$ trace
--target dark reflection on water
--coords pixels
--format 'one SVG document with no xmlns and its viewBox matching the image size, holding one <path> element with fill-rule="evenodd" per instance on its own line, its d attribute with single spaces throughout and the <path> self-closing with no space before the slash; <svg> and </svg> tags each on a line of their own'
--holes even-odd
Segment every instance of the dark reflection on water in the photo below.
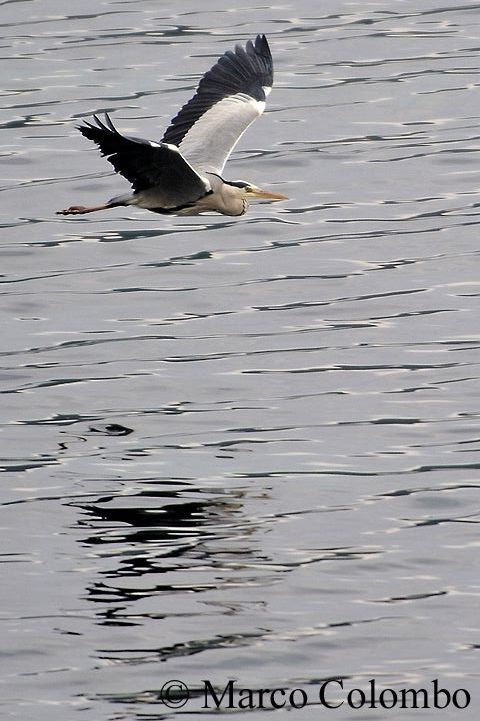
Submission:
<svg viewBox="0 0 480 721">
<path fill-rule="evenodd" d="M 3 575 L 0 615 L 4 655 L 2 711 L 4 717 L 54 721 L 81 715 L 86 721 L 166 718 L 176 713 L 211 713 L 202 707 L 202 678 L 221 690 L 232 677 L 247 688 L 304 688 L 309 698 L 304 717 L 318 716 L 318 685 L 327 678 L 344 678 L 346 687 L 366 688 L 371 677 L 381 686 L 421 688 L 437 677 L 446 688 L 467 687 L 475 701 L 475 635 L 478 624 L 479 419 L 478 404 L 478 76 L 477 3 L 439 6 L 429 0 L 403 0 L 390 6 L 329 0 L 281 6 L 149 2 L 86 3 L 72 13 L 50 0 L 42 4 L 7 2 L 2 5 L 4 100 L 0 117 L 2 226 L 1 465 L 4 539 L 0 553 Z M 74 129 L 79 119 L 107 110 L 125 132 L 155 139 L 194 90 L 199 74 L 226 48 L 259 32 L 268 33 L 276 61 L 276 83 L 265 116 L 245 135 L 228 166 L 228 178 L 244 178 L 288 194 L 289 203 L 252 206 L 245 218 L 160 218 L 127 209 L 85 218 L 58 218 L 54 210 L 74 202 L 97 202 L 122 192 L 125 185 Z M 190 702 L 171 710 L 162 703 L 161 688 L 173 678 L 190 687 Z M 404 709 L 401 716 L 408 720 L 434 711 Z M 458 710 L 446 708 L 441 719 L 458 719 Z"/>
</svg>

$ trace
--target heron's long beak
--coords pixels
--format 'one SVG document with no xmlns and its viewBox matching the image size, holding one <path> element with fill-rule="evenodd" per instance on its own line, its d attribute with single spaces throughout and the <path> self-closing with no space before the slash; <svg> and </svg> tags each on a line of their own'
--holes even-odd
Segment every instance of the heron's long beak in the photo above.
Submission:
<svg viewBox="0 0 480 721">
<path fill-rule="evenodd" d="M 288 197 L 280 193 L 276 193 L 269 191 L 256 187 L 250 187 L 248 190 L 248 194 L 252 195 L 253 197 L 261 199 L 276 200 L 288 200 Z"/>
</svg>

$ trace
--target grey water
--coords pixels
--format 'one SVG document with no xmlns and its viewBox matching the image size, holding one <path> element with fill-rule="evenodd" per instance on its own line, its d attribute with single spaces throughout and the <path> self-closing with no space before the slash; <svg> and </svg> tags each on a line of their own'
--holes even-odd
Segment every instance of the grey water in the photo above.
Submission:
<svg viewBox="0 0 480 721">
<path fill-rule="evenodd" d="M 231 679 L 239 689 L 298 689 L 292 713 L 306 719 L 468 719 L 480 708 L 479 655 L 480 388 L 479 384 L 480 4 L 430 0 L 298 0 L 279 4 L 140 0 L 65 1 L 0 2 L 2 103 L 0 119 L 1 373 L 0 717 L 40 721 L 135 721 L 192 716 L 286 714 L 254 699 L 250 708 L 205 703 L 205 680 L 220 694 Z M 129 189 L 74 127 L 82 119 L 107 110 L 122 131 L 156 140 L 215 59 L 234 44 L 265 32 L 275 60 L 275 85 L 265 115 L 244 135 L 227 166 L 226 175 L 285 193 L 289 202 L 253 205 L 244 217 L 173 218 L 128 208 L 82 217 L 57 217 L 54 211 L 72 204 L 96 204 Z M 367 692 L 372 679 L 380 690 L 428 689 L 431 708 L 351 708 L 345 699 L 352 688 Z M 431 692 L 434 679 L 442 689 L 469 691 L 469 707 L 435 709 Z M 330 679 L 325 693 L 334 710 L 320 704 L 319 689 Z"/>
</svg>

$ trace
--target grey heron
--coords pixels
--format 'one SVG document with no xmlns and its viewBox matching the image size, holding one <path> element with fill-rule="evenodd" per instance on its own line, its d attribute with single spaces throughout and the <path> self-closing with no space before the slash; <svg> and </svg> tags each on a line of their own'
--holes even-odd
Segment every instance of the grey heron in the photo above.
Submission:
<svg viewBox="0 0 480 721">
<path fill-rule="evenodd" d="M 173 119 L 159 142 L 123 135 L 115 128 L 107 112 L 103 121 L 93 114 L 94 123 L 86 121 L 77 128 L 84 136 L 97 144 L 101 152 L 113 166 L 116 171 L 131 183 L 134 192 L 115 197 L 103 204 L 88 207 L 76 205 L 56 212 L 61 215 L 79 215 L 120 206 L 134 206 L 162 214 L 193 215 L 211 211 L 231 216 L 240 216 L 246 212 L 249 199 L 287 200 L 283 194 L 267 191 L 247 182 L 225 180 L 222 175 L 225 164 L 238 140 L 251 123 L 262 114 L 267 96 L 273 84 L 273 64 L 270 49 L 265 35 L 258 35 L 254 41 L 249 40 L 244 47 L 236 45 L 234 50 L 225 52 L 199 82 L 195 95 L 184 105 Z"/>
</svg>

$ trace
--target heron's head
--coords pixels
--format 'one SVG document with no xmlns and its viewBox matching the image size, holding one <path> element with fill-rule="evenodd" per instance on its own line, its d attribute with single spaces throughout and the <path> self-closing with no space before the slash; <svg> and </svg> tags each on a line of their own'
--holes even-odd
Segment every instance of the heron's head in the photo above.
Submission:
<svg viewBox="0 0 480 721">
<path fill-rule="evenodd" d="M 229 181 L 229 184 L 239 189 L 242 197 L 248 201 L 254 199 L 260 199 L 277 201 L 278 200 L 288 200 L 287 196 L 280 193 L 276 193 L 265 190 L 245 181 Z"/>
</svg>

